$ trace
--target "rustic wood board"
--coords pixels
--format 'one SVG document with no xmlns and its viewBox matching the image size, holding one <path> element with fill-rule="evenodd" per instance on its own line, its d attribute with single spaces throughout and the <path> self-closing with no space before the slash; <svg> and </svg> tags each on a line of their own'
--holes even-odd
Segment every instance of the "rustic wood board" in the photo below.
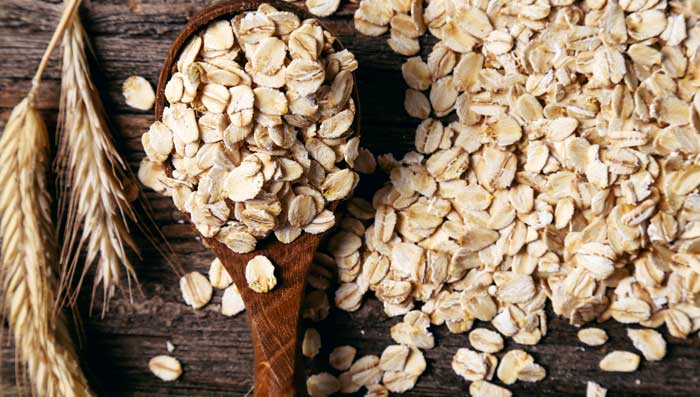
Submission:
<svg viewBox="0 0 700 397">
<path fill-rule="evenodd" d="M 244 396 L 252 387 L 253 361 L 249 330 L 244 314 L 229 319 L 218 313 L 221 291 L 204 310 L 193 312 L 182 303 L 175 275 L 153 249 L 143 244 L 144 258 L 137 268 L 144 293 L 134 295 L 134 305 L 125 296 L 114 299 L 107 315 L 101 319 L 97 313 L 88 317 L 88 295 L 80 301 L 86 335 L 82 342 L 85 364 L 101 396 Z M 124 105 L 120 85 L 129 75 L 138 74 L 155 83 L 163 60 L 170 45 L 189 17 L 208 4 L 201 0 L 92 0 L 83 5 L 84 22 L 93 42 L 100 65 L 98 84 L 105 89 L 105 99 L 121 151 L 135 170 L 142 155 L 139 137 L 152 121 L 152 113 L 137 112 Z M 609 396 L 636 396 L 691 397 L 700 395 L 700 342 L 697 337 L 686 341 L 669 338 L 669 354 L 663 362 L 642 364 L 640 370 L 631 374 L 607 374 L 597 370 L 597 364 L 606 352 L 616 349 L 633 349 L 623 326 L 611 322 L 603 325 L 612 341 L 600 348 L 584 348 L 575 338 L 576 329 L 550 315 L 549 335 L 537 346 L 527 348 L 549 372 L 545 381 L 534 384 L 518 384 L 510 387 L 516 396 L 584 396 L 586 380 L 594 380 L 610 389 Z M 369 38 L 353 33 L 352 14 L 356 6 L 344 0 L 341 11 L 326 22 L 357 57 L 361 66 L 358 77 L 363 113 L 363 142 L 376 153 L 405 151 L 410 148 L 416 123 L 405 115 L 402 107 L 404 87 L 400 72 L 401 57 L 390 52 L 384 38 Z M 0 8 L 0 129 L 4 126 L 10 110 L 28 90 L 31 77 L 58 18 L 61 0 L 1 0 Z M 349 344 L 358 347 L 360 354 L 379 354 L 391 341 L 388 328 L 399 320 L 386 318 L 377 300 L 369 299 L 359 311 L 351 315 L 334 311 L 321 328 L 325 348 L 315 360 L 307 360 L 308 371 L 324 369 L 330 345 Z M 437 348 L 427 351 L 428 369 L 415 388 L 404 396 L 461 396 L 467 394 L 468 384 L 452 372 L 449 361 L 457 348 L 468 346 L 466 335 L 451 335 L 443 326 L 435 330 Z M 149 192 L 147 197 L 155 212 L 155 219 L 188 269 L 206 272 L 212 257 L 168 199 Z M 169 340 L 177 347 L 174 354 L 183 363 L 185 374 L 176 383 L 162 383 L 148 372 L 147 361 L 154 355 L 166 353 L 165 343 Z M 39 101 L 49 124 L 55 123 L 60 70 L 57 62 L 53 62 L 47 73 Z M 16 396 L 14 353 L 9 337 L 2 347 L 4 363 L 0 373 L 0 396 Z M 425 39 L 424 54 L 431 43 Z"/>
</svg>

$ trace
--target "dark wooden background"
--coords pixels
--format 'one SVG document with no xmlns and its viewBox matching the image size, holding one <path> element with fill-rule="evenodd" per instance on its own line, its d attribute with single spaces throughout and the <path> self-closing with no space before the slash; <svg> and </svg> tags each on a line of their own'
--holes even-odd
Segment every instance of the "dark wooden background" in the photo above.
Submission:
<svg viewBox="0 0 700 397">
<path fill-rule="evenodd" d="M 121 295 L 113 300 L 108 314 L 101 319 L 98 310 L 90 317 L 87 310 L 89 299 L 86 293 L 80 304 L 86 335 L 82 343 L 86 368 L 102 396 L 245 396 L 253 385 L 252 351 L 245 315 L 227 318 L 219 313 L 220 291 L 206 308 L 195 313 L 183 304 L 178 287 L 178 278 L 148 244 L 143 244 L 144 258 L 137 269 L 142 285 L 143 295 L 135 295 L 134 304 Z M 82 6 L 83 20 L 94 45 L 100 68 L 94 75 L 105 92 L 104 97 L 120 148 L 134 170 L 142 156 L 139 137 L 152 121 L 152 113 L 137 112 L 125 105 L 121 93 L 121 83 L 130 75 L 142 75 L 155 84 L 163 60 L 170 45 L 188 18 L 209 3 L 201 0 L 92 0 Z M 597 369 L 598 361 L 611 349 L 633 349 L 623 326 L 611 322 L 603 325 L 612 340 L 601 348 L 586 348 L 575 340 L 576 329 L 550 315 L 550 333 L 537 347 L 526 347 L 549 372 L 545 381 L 532 384 L 519 383 L 508 388 L 517 396 L 585 396 L 586 380 L 596 381 L 610 389 L 609 396 L 700 396 L 700 342 L 696 336 L 686 341 L 669 338 L 669 353 L 664 361 L 655 363 L 643 362 L 639 371 L 631 374 L 606 374 Z M 358 83 L 362 102 L 362 142 L 376 153 L 405 151 L 411 147 L 416 122 L 407 117 L 403 109 L 404 84 L 400 72 L 402 57 L 392 53 L 383 38 L 364 37 L 354 32 L 351 16 L 356 6 L 344 0 L 340 11 L 325 23 L 359 59 Z M 4 127 L 11 108 L 25 95 L 38 62 L 58 19 L 62 1 L 0 0 L 0 128 Z M 351 315 L 333 310 L 328 320 L 321 327 L 325 349 L 313 360 L 307 360 L 308 371 L 326 369 L 327 355 L 333 345 L 350 344 L 357 347 L 360 354 L 379 354 L 390 343 L 389 328 L 399 319 L 387 319 L 377 301 L 370 297 L 358 312 Z M 464 396 L 469 384 L 453 373 L 449 363 L 457 348 L 469 346 L 466 335 L 451 335 L 442 327 L 435 329 L 437 348 L 425 352 L 429 368 L 408 396 Z M 149 192 L 147 197 L 155 212 L 156 220 L 188 270 L 206 272 L 213 257 L 199 241 L 169 200 Z M 173 354 L 183 363 L 184 374 L 176 383 L 164 383 L 149 373 L 147 363 L 152 356 L 165 353 L 168 339 L 177 347 Z M 58 102 L 60 69 L 56 53 L 44 79 L 39 102 L 50 127 L 55 123 Z M 9 336 L 2 347 L 3 363 L 0 374 L 0 396 L 16 396 L 14 352 Z M 430 39 L 423 38 L 424 56 L 431 45 Z M 510 340 L 506 347 L 519 347 Z"/>
</svg>

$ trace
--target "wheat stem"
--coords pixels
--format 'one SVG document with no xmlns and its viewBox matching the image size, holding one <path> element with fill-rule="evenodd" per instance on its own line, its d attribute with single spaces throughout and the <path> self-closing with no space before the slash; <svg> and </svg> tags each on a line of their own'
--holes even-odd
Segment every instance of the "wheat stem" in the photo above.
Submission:
<svg viewBox="0 0 700 397">
<path fill-rule="evenodd" d="M 75 14 L 82 0 L 69 0 L 64 3 L 64 8 L 58 25 L 52 36 L 50 41 L 42 57 L 39 65 L 32 80 L 32 85 L 28 94 L 28 98 L 33 102 L 35 95 L 39 88 L 44 71 L 47 66 L 53 51 L 61 39 L 66 28 L 71 20 L 71 16 Z"/>
</svg>

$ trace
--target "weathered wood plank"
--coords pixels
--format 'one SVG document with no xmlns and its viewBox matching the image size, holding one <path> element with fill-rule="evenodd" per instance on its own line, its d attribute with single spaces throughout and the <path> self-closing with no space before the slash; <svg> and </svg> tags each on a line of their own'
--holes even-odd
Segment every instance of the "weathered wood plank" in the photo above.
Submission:
<svg viewBox="0 0 700 397">
<path fill-rule="evenodd" d="M 138 266 L 142 295 L 135 291 L 133 306 L 126 297 L 116 297 L 106 318 L 88 316 L 89 296 L 83 296 L 80 303 L 86 332 L 82 347 L 88 369 L 102 396 L 244 396 L 252 386 L 253 358 L 245 316 L 226 318 L 218 313 L 221 291 L 205 310 L 194 312 L 182 304 L 176 276 L 152 248 L 144 244 L 144 258 Z M 167 49 L 188 17 L 208 3 L 202 0 L 87 0 L 82 10 L 86 27 L 93 40 L 100 67 L 98 83 L 106 91 L 104 96 L 120 148 L 134 170 L 142 156 L 139 137 L 152 121 L 152 114 L 134 111 L 125 106 L 121 93 L 121 82 L 130 75 L 139 74 L 155 82 Z M 601 348 L 584 348 L 575 340 L 576 329 L 550 315 L 549 335 L 537 346 L 528 349 L 549 372 L 545 381 L 534 384 L 519 384 L 509 387 L 516 396 L 585 396 L 585 381 L 594 380 L 609 388 L 613 396 L 639 396 L 692 397 L 700 395 L 699 341 L 697 337 L 687 341 L 669 339 L 669 356 L 660 363 L 643 363 L 639 371 L 632 374 L 607 374 L 597 370 L 597 363 L 604 354 L 613 349 L 633 349 L 621 324 L 603 324 L 612 341 Z M 363 143 L 377 153 L 387 151 L 400 152 L 410 147 L 416 122 L 406 117 L 402 107 L 404 86 L 400 73 L 401 57 L 390 52 L 384 38 L 369 38 L 353 33 L 352 13 L 356 6 L 344 0 L 342 10 L 327 23 L 357 56 L 361 66 L 358 77 L 362 106 Z M 3 0 L 0 8 L 0 128 L 4 125 L 10 110 L 25 94 L 36 66 L 57 20 L 62 0 Z M 333 311 L 329 319 L 320 327 L 324 340 L 324 350 L 315 360 L 307 360 L 308 371 L 325 369 L 328 353 L 333 345 L 350 344 L 358 347 L 360 354 L 379 354 L 391 341 L 388 328 L 399 320 L 386 318 L 376 300 L 369 298 L 361 310 L 352 314 Z M 467 346 L 466 335 L 451 335 L 444 328 L 436 328 L 437 348 L 426 352 L 429 367 L 415 389 L 404 395 L 437 397 L 465 395 L 469 386 L 452 372 L 450 361 L 457 348 Z M 169 200 L 151 192 L 146 195 L 157 222 L 188 270 L 206 271 L 213 257 L 199 241 Z M 183 362 L 185 373 L 180 380 L 171 384 L 160 382 L 148 372 L 147 363 L 152 356 L 165 353 L 167 339 L 177 346 L 173 354 Z M 58 101 L 60 69 L 58 51 L 47 72 L 39 98 L 39 107 L 45 111 L 49 125 L 55 122 Z M 1 349 L 5 363 L 0 370 L 0 395 L 15 396 L 14 355 L 10 337 Z M 426 38 L 423 53 L 431 43 Z"/>
</svg>

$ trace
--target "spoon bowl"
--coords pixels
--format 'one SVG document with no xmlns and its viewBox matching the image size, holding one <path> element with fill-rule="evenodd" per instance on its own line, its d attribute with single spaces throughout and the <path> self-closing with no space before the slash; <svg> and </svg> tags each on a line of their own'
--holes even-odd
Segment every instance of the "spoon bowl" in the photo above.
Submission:
<svg viewBox="0 0 700 397">
<path fill-rule="evenodd" d="M 202 238 L 205 243 L 221 261 L 237 286 L 244 301 L 252 335 L 255 359 L 255 397 L 294 397 L 306 395 L 304 381 L 300 345 L 299 320 L 303 294 L 307 276 L 314 254 L 323 236 L 304 233 L 291 244 L 282 244 L 273 235 L 258 242 L 256 250 L 247 254 L 236 254 L 225 245 L 214 238 Z M 279 10 L 294 13 L 302 20 L 314 17 L 305 11 L 287 3 L 274 0 L 238 0 L 215 5 L 206 9 L 189 20 L 170 49 L 161 71 L 156 94 L 155 111 L 156 120 L 161 120 L 166 103 L 165 87 L 170 77 L 176 70 L 176 62 L 181 51 L 192 36 L 198 33 L 213 21 L 223 18 L 231 18 L 239 13 L 256 10 L 261 4 L 268 4 Z M 265 255 L 276 267 L 277 286 L 271 292 L 263 294 L 257 293 L 248 288 L 245 276 L 245 268 L 248 261 L 258 255 Z M 357 88 L 354 84 L 353 99 L 356 107 L 355 126 L 359 133 L 360 106 Z M 337 39 L 334 44 L 336 52 L 345 49 Z M 335 211 L 338 202 L 329 203 L 328 210 Z"/>
</svg>

